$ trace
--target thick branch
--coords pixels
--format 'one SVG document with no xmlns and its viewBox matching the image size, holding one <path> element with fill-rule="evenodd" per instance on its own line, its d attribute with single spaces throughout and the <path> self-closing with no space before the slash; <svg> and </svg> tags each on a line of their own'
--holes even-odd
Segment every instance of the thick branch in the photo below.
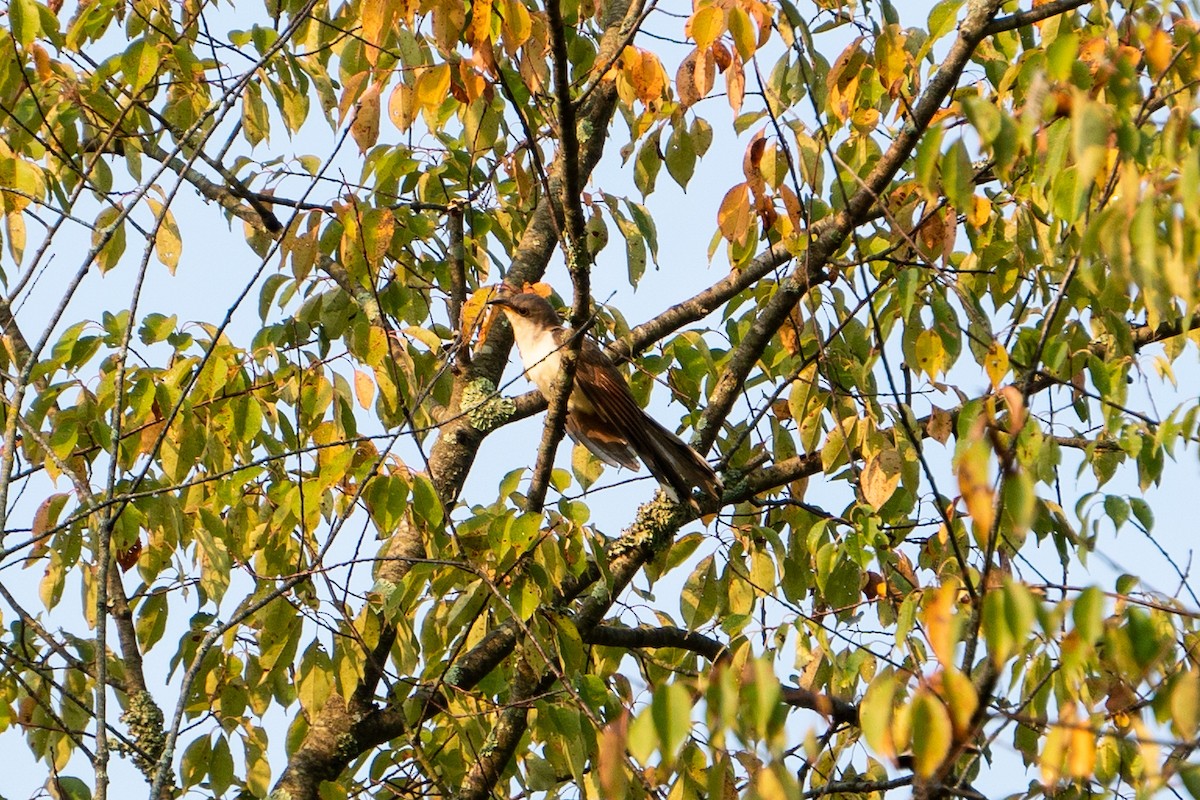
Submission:
<svg viewBox="0 0 1200 800">
<path fill-rule="evenodd" d="M 714 663 L 728 655 L 728 648 L 722 642 L 694 631 L 668 626 L 652 628 L 648 627 L 630 628 L 604 624 L 595 627 L 582 637 L 584 642 L 591 644 L 632 649 L 643 648 L 676 648 L 691 651 Z"/>
<path fill-rule="evenodd" d="M 1091 2 L 1091 0 L 1052 0 L 1052 1 L 1025 11 L 997 18 L 987 25 L 985 29 L 985 35 L 989 36 L 1027 26 L 1032 24 L 1066 12 Z"/>
<path fill-rule="evenodd" d="M 591 260 L 585 244 L 585 228 L 580 198 L 582 190 L 578 157 L 580 149 L 575 110 L 571 94 L 566 34 L 559 1 L 553 0 L 545 4 L 551 44 L 556 106 L 558 115 L 562 172 L 560 204 L 567 264 L 573 286 L 571 325 L 578 335 L 572 336 L 561 355 L 560 373 L 555 382 L 553 396 L 549 399 L 548 410 L 528 497 L 528 510 L 540 513 L 543 506 L 557 448 L 565 433 L 566 416 L 582 343 L 580 333 L 590 317 L 590 276 Z"/>
</svg>

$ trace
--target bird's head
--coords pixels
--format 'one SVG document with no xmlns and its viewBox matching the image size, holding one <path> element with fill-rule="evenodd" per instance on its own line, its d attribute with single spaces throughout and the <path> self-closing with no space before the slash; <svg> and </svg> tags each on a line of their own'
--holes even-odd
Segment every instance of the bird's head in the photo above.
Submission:
<svg viewBox="0 0 1200 800">
<path fill-rule="evenodd" d="M 552 328 L 560 326 L 561 322 L 558 314 L 547 300 L 539 295 L 531 293 L 518 293 L 499 296 L 488 303 L 500 308 L 505 314 L 513 325 L 517 325 L 519 320 L 535 328 Z"/>
</svg>

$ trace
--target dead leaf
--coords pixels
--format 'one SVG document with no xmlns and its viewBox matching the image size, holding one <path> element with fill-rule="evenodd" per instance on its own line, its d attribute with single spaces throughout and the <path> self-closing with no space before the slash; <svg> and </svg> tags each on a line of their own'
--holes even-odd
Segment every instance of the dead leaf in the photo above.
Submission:
<svg viewBox="0 0 1200 800">
<path fill-rule="evenodd" d="M 900 483 L 902 460 L 897 449 L 890 448 L 881 451 L 867 461 L 860 477 L 860 487 L 867 502 L 877 509 L 881 508 L 891 497 Z"/>
<path fill-rule="evenodd" d="M 360 152 L 364 154 L 375 144 L 378 139 L 380 127 L 380 97 L 381 85 L 373 82 L 363 93 L 357 104 L 355 115 L 351 126 L 350 133 L 360 148 Z"/>
</svg>

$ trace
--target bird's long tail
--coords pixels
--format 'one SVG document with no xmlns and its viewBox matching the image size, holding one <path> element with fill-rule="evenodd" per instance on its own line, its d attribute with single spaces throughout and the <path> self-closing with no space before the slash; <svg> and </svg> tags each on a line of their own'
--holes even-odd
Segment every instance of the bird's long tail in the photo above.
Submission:
<svg viewBox="0 0 1200 800">
<path fill-rule="evenodd" d="M 723 492 L 723 484 L 710 465 L 694 450 L 670 431 L 644 413 L 636 431 L 631 431 L 631 443 L 648 469 L 673 496 L 673 501 L 690 503 L 692 488 L 699 488 L 704 494 L 719 500 Z"/>
</svg>

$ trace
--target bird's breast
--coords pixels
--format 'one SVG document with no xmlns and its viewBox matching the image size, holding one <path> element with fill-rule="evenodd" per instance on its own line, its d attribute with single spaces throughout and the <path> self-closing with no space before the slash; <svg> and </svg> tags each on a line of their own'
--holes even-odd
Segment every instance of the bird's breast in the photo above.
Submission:
<svg viewBox="0 0 1200 800">
<path fill-rule="evenodd" d="M 532 336 L 517 337 L 517 345 L 528 377 L 548 400 L 551 395 L 553 385 L 561 369 L 561 350 L 553 331 L 544 331 Z M 582 392 L 573 391 L 569 403 L 570 408 L 590 413 L 594 411 Z"/>
</svg>

